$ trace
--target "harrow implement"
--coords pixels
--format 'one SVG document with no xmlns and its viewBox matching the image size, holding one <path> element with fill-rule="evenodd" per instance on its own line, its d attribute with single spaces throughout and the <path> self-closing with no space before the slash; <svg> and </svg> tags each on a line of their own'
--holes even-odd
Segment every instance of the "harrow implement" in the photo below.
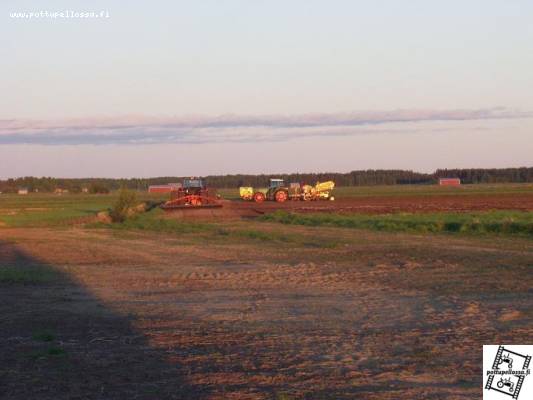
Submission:
<svg viewBox="0 0 533 400">
<path fill-rule="evenodd" d="M 161 208 L 167 211 L 178 209 L 218 208 L 223 206 L 215 190 L 207 188 L 204 181 L 198 178 L 189 178 L 184 180 L 182 185 L 178 187 L 170 193 L 170 200 L 161 205 Z"/>
</svg>

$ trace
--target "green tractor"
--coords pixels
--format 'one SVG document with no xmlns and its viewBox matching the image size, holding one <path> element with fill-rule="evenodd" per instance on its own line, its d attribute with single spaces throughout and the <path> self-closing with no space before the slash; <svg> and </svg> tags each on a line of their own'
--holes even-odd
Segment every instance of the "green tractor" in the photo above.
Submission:
<svg viewBox="0 0 533 400">
<path fill-rule="evenodd" d="M 285 184 L 283 179 L 270 179 L 270 184 L 268 188 L 261 188 L 255 189 L 251 187 L 240 187 L 240 196 L 245 200 L 252 200 L 256 202 L 262 202 L 266 200 L 280 202 L 284 202 L 289 199 L 289 188 Z"/>
</svg>

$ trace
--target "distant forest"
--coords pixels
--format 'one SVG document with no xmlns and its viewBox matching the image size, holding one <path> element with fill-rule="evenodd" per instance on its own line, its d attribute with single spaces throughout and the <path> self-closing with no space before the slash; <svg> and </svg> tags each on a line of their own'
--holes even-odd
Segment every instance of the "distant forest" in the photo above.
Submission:
<svg viewBox="0 0 533 400">
<path fill-rule="evenodd" d="M 283 178 L 288 182 L 301 182 L 313 184 L 317 181 L 334 180 L 337 186 L 361 186 L 384 185 L 421 184 L 435 184 L 441 177 L 459 177 L 465 184 L 488 183 L 520 183 L 533 182 L 533 167 L 525 168 L 487 169 L 441 169 L 429 174 L 403 170 L 364 170 L 345 173 L 302 173 L 262 175 L 214 175 L 205 177 L 209 186 L 217 188 L 235 188 L 241 186 L 252 186 L 259 187 L 268 185 L 269 177 Z M 85 189 L 92 193 L 103 193 L 125 187 L 138 190 L 147 190 L 149 185 L 172 183 L 181 181 L 182 177 L 133 178 L 127 179 L 93 178 L 74 179 L 43 177 L 26 177 L 14 179 L 0 180 L 0 192 L 15 192 L 20 188 L 26 188 L 30 191 L 51 192 L 57 189 L 63 189 L 76 193 Z"/>
</svg>

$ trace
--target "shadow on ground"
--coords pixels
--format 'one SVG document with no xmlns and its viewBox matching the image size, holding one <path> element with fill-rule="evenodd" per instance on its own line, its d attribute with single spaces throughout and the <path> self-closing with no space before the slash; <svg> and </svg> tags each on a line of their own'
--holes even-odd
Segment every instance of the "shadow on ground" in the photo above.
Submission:
<svg viewBox="0 0 533 400">
<path fill-rule="evenodd" d="M 114 313 L 104 306 L 86 290 L 52 265 L 41 262 L 9 242 L 0 241 L 0 398 L 7 399 L 196 399 L 209 395 L 204 388 L 187 385 L 185 373 L 178 365 L 166 362 L 164 352 L 149 346 L 141 333 L 132 328 L 130 318 Z"/>
</svg>

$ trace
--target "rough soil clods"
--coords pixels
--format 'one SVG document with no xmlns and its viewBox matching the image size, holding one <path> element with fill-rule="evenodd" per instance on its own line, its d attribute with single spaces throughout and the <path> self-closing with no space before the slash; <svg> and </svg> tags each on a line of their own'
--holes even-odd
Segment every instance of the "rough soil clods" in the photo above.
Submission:
<svg viewBox="0 0 533 400">
<path fill-rule="evenodd" d="M 185 218 L 196 219 L 253 217 L 281 210 L 302 213 L 347 213 L 380 214 L 406 212 L 411 213 L 438 212 L 460 212 L 498 210 L 519 210 L 528 211 L 533 210 L 533 196 L 525 194 L 507 194 L 503 195 L 452 195 L 410 196 L 376 196 L 341 198 L 334 201 L 315 201 L 311 202 L 295 201 L 289 201 L 282 203 L 268 201 L 261 203 L 238 200 L 230 201 L 224 199 L 222 208 L 215 208 L 175 210 L 168 212 L 168 218 Z"/>
</svg>

